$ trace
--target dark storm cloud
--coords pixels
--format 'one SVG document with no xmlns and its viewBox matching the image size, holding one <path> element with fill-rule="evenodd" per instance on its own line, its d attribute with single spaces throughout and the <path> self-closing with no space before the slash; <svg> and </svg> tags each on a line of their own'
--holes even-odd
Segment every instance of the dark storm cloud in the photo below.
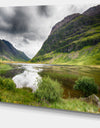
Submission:
<svg viewBox="0 0 100 128">
<path fill-rule="evenodd" d="M 69 11 L 72 13 L 79 11 L 78 10 L 77 6 L 73 5 L 72 5 L 69 7 Z"/>
<path fill-rule="evenodd" d="M 10 32 L 13 33 L 21 33 L 29 31 L 29 23 L 28 25 L 30 18 L 27 14 L 26 11 L 26 9 L 21 8 L 23 9 L 19 8 L 15 8 L 15 14 L 13 18 L 11 20 L 12 28 L 11 26 Z"/>
<path fill-rule="evenodd" d="M 84 10 L 84 9 L 88 7 L 89 8 L 87 5 L 74 5 L 72 4 L 68 9 L 70 13 L 80 13 L 78 12 L 82 13 Z"/>
<path fill-rule="evenodd" d="M 24 43 L 29 44 L 28 40 L 25 38 L 23 40 Z"/>
<path fill-rule="evenodd" d="M 38 40 L 42 40 L 46 37 L 45 36 L 40 34 L 38 31 L 39 30 L 29 33 L 26 33 L 22 36 L 26 39 L 28 39 L 32 41 L 33 39 L 34 41 L 38 39 Z"/>
<path fill-rule="evenodd" d="M 26 33 L 22 36 L 26 39 L 33 40 L 39 39 L 40 35 L 38 31 L 33 31 L 35 32 Z"/>
<path fill-rule="evenodd" d="M 45 35 L 44 37 L 42 33 L 41 35 L 41 31 L 43 30 L 43 27 L 41 27 L 41 22 L 42 24 L 43 20 L 47 20 L 46 18 L 51 16 L 52 14 L 52 8 L 49 6 L 39 6 L 37 7 L 13 7 L 8 9 L 8 10 L 7 12 L 6 8 L 0 8 L 0 31 L 14 35 L 14 34 L 16 35 L 20 35 L 28 39 L 33 40 L 37 40 L 37 39 L 39 40 L 44 39 Z M 42 17 L 45 17 L 45 19 L 42 19 Z"/>
<path fill-rule="evenodd" d="M 38 7 L 38 11 L 39 15 L 49 17 L 54 13 L 52 13 L 53 7 L 49 6 L 38 6 L 37 9 Z"/>
<path fill-rule="evenodd" d="M 20 33 L 27 32 L 29 28 L 28 24 L 30 19 L 29 15 L 26 13 L 27 8 L 23 8 L 22 6 L 22 8 L 18 7 L 14 8 L 12 8 L 13 10 L 14 15 L 12 16 L 7 15 L 5 14 L 5 10 L 3 9 L 0 10 L 0 20 L 2 20 L 2 22 L 6 23 L 2 25 L 0 25 L 0 30 L 14 34 Z"/>
</svg>

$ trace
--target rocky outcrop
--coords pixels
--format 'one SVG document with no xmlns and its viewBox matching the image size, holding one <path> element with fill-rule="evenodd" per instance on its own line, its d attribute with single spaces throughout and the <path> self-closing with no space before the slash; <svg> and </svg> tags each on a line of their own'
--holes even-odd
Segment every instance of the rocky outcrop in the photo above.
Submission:
<svg viewBox="0 0 100 128">
<path fill-rule="evenodd" d="M 100 16 L 100 5 L 97 6 L 93 7 L 92 7 L 88 9 L 88 10 L 83 13 L 84 15 L 91 16 L 96 16 L 96 15 Z"/>
<path fill-rule="evenodd" d="M 82 14 L 79 13 L 75 13 L 75 14 L 70 15 L 66 17 L 61 21 L 56 24 L 52 29 L 51 34 L 56 31 L 57 31 L 63 26 L 67 24 L 71 21 Z M 83 15 L 91 16 L 100 15 L 100 5 L 94 7 L 92 7 L 87 10 L 83 13 Z"/>
<path fill-rule="evenodd" d="M 99 97 L 98 97 L 94 94 L 93 94 L 89 96 L 84 98 L 81 98 L 82 101 L 90 102 L 91 103 L 98 106 L 100 109 L 100 102 Z"/>
<path fill-rule="evenodd" d="M 72 20 L 81 15 L 78 13 L 74 14 L 73 14 L 66 17 L 61 21 L 56 24 L 52 29 L 51 34 L 53 34 L 53 32 L 59 31 L 59 29 L 63 26 L 67 24 Z"/>
</svg>

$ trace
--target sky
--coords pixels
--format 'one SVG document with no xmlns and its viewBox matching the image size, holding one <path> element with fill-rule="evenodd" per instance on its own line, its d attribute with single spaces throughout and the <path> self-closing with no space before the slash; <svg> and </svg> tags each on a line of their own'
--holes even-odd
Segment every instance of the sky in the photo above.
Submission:
<svg viewBox="0 0 100 128">
<path fill-rule="evenodd" d="M 53 26 L 58 22 L 60 21 L 65 17 L 71 14 L 76 13 L 82 13 L 89 8 L 93 6 L 95 6 L 95 4 L 77 4 L 73 3 L 75 4 L 58 5 L 50 6 L 52 5 L 44 6 L 46 5 L 38 6 L 20 7 L 0 7 L 0 39 L 4 39 L 9 41 L 13 46 L 19 50 L 23 51 L 26 55 L 30 58 L 34 57 L 39 50 L 42 46 L 44 42 L 48 37 L 51 31 Z"/>
</svg>

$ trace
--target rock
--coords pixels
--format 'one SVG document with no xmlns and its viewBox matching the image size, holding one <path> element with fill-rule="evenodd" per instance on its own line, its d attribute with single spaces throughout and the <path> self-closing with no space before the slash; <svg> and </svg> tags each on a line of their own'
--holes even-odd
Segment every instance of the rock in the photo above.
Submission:
<svg viewBox="0 0 100 128">
<path fill-rule="evenodd" d="M 92 7 L 87 10 L 83 13 L 84 15 L 91 16 L 98 15 L 99 17 L 100 13 L 100 5 L 99 5 Z"/>
<path fill-rule="evenodd" d="M 98 106 L 100 109 L 100 102 L 98 102 Z"/>
<path fill-rule="evenodd" d="M 93 104 L 98 106 L 99 108 L 100 106 L 99 98 L 94 94 L 91 95 L 85 98 L 81 98 L 81 100 L 88 102 L 94 103 Z"/>
</svg>

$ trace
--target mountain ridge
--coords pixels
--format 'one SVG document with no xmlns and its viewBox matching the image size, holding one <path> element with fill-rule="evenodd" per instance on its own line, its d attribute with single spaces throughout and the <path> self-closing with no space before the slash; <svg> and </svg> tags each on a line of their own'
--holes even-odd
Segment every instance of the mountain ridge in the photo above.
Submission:
<svg viewBox="0 0 100 128">
<path fill-rule="evenodd" d="M 53 64 L 57 62 L 58 64 L 57 58 L 53 55 L 61 54 L 65 54 L 66 52 L 66 61 L 63 62 L 66 63 L 66 64 L 73 60 L 72 59 L 71 57 L 69 60 L 68 54 L 69 54 L 72 52 L 74 52 L 75 55 L 75 52 L 80 51 L 86 47 L 90 47 L 90 49 L 95 46 L 99 44 L 100 42 L 100 5 L 98 5 L 90 8 L 81 14 L 77 13 L 78 14 L 73 14 L 64 18 L 63 20 L 58 23 L 53 27 L 51 32 L 47 39 L 44 43 L 42 47 L 35 57 L 30 61 L 32 62 L 53 63 Z M 76 57 L 75 59 L 73 58 L 74 61 L 72 62 L 76 61 Z M 90 64 L 90 63 L 83 62 L 86 64 Z M 91 64 L 95 64 L 94 62 Z M 92 53 L 96 54 L 95 52 Z M 78 55 L 77 59 L 79 57 Z M 99 63 L 100 64 L 98 61 L 97 64 Z M 88 55 L 89 57 L 89 54 Z M 64 57 L 63 58 L 64 60 Z M 98 60 L 99 62 L 99 59 Z"/>
<path fill-rule="evenodd" d="M 68 23 L 72 20 L 79 16 L 81 14 L 77 13 L 75 13 L 66 17 L 61 21 L 54 25 L 54 26 L 51 31 L 51 34 L 57 30 L 58 29 L 60 29 L 58 28 L 62 26 L 67 23 Z"/>
<path fill-rule="evenodd" d="M 0 38 L 0 59 L 2 60 L 15 61 L 28 61 L 29 59 L 25 54 L 25 53 L 19 50 L 18 50 L 15 48 L 14 47 L 9 41 L 3 39 L 2 41 Z"/>
</svg>

